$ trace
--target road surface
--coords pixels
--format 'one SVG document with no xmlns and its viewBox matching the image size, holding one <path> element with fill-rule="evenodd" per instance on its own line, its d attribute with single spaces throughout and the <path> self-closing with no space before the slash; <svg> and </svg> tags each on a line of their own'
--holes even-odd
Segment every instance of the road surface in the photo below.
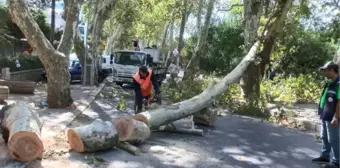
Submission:
<svg viewBox="0 0 340 168">
<path fill-rule="evenodd" d="M 96 153 L 97 156 L 106 160 L 101 166 L 111 168 L 137 168 L 141 167 L 150 168 L 230 168 L 315 168 L 320 167 L 310 162 L 312 158 L 318 156 L 321 148 L 321 145 L 315 141 L 314 134 L 305 133 L 295 130 L 278 127 L 268 123 L 261 123 L 235 116 L 226 116 L 218 118 L 215 129 L 210 129 L 202 127 L 205 131 L 205 137 L 158 132 L 152 134 L 150 138 L 143 144 L 139 146 L 142 152 L 140 156 L 133 156 L 125 152 L 118 149 L 113 149 L 108 151 Z M 115 110 L 113 105 L 107 104 L 98 99 L 84 114 L 89 114 L 92 118 L 101 118 L 104 120 L 111 120 Z M 71 152 L 71 159 L 84 160 L 85 154 Z M 78 124 L 86 124 L 91 122 L 92 119 L 86 118 Z"/>
</svg>

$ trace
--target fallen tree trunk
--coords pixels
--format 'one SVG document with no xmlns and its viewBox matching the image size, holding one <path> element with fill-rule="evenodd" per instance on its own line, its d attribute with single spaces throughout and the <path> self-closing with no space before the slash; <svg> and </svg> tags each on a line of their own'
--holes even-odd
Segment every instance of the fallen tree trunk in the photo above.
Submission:
<svg viewBox="0 0 340 168">
<path fill-rule="evenodd" d="M 118 148 L 128 152 L 136 156 L 139 155 L 140 155 L 140 149 L 126 142 L 119 142 L 117 146 Z"/>
<path fill-rule="evenodd" d="M 228 84 L 235 83 L 233 82 L 238 82 L 243 73 L 246 69 L 250 62 L 251 62 L 255 59 L 260 43 L 258 40 L 252 47 L 248 53 L 233 71 L 232 71 L 218 83 L 214 86 L 212 80 L 208 87 L 205 91 L 198 95 L 188 100 L 182 101 L 169 106 L 140 113 L 135 116 L 134 119 L 141 121 L 145 123 L 152 129 L 156 129 L 163 125 L 169 124 L 173 122 L 182 118 L 187 117 L 205 108 L 211 104 L 215 97 L 219 95 L 224 92 L 227 88 Z"/>
<path fill-rule="evenodd" d="M 127 141 L 131 143 L 141 143 L 145 141 L 150 136 L 151 132 L 149 128 L 145 123 L 134 119 L 130 117 L 121 117 L 114 120 L 114 126 L 117 131 L 119 135 L 119 141 Z"/>
<path fill-rule="evenodd" d="M 36 83 L 32 81 L 23 81 L 5 80 L 0 80 L 0 85 L 5 86 L 7 86 L 9 89 L 10 93 L 14 93 L 29 94 L 33 94 L 36 86 Z"/>
<path fill-rule="evenodd" d="M 116 146 L 118 142 L 118 136 L 116 131 L 111 123 L 107 121 L 104 122 L 99 119 L 98 119 L 89 125 L 84 126 L 75 128 L 71 128 L 67 130 L 68 143 L 70 144 L 71 148 L 77 152 L 92 152 L 110 149 Z"/>
<path fill-rule="evenodd" d="M 204 109 L 199 112 L 194 114 L 193 120 L 195 124 L 200 124 L 205 125 L 211 127 L 213 127 L 217 118 L 217 110 L 215 109 L 210 108 L 206 108 Z"/>
<path fill-rule="evenodd" d="M 42 156 L 44 149 L 43 144 L 40 138 L 41 128 L 41 123 L 38 117 L 38 113 L 36 111 L 32 110 L 29 104 L 23 102 L 19 102 L 14 104 L 8 105 L 3 107 L 0 113 L 2 124 L 1 123 L 2 129 L 2 133 L 4 138 L 7 143 L 9 153 L 13 159 L 20 161 L 30 161 L 34 160 L 38 158 L 42 158 Z"/>
<path fill-rule="evenodd" d="M 175 127 L 175 128 L 171 126 L 164 126 L 162 129 L 162 126 L 159 130 L 159 131 L 164 132 L 176 133 L 183 134 L 189 134 L 194 135 L 203 136 L 203 131 L 202 129 L 188 128 L 190 129 L 186 128 L 179 128 Z"/>
</svg>

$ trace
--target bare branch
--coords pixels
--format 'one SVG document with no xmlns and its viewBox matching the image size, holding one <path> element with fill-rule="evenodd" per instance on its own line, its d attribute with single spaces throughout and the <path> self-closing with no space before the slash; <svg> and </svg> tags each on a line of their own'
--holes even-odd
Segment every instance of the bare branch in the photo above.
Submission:
<svg viewBox="0 0 340 168">
<path fill-rule="evenodd" d="M 227 12 L 230 11 L 235 7 L 243 7 L 243 4 L 233 4 L 228 8 L 218 8 L 218 11 L 223 11 Z"/>
</svg>

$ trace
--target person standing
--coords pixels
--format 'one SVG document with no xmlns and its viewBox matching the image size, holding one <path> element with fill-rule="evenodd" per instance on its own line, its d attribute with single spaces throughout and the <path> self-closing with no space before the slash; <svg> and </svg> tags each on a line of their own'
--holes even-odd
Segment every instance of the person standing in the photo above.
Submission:
<svg viewBox="0 0 340 168">
<path fill-rule="evenodd" d="M 318 113 L 319 113 L 321 121 L 321 131 L 322 149 L 321 156 L 312 160 L 315 163 L 326 164 L 323 168 L 339 168 L 339 157 L 340 144 L 339 146 L 340 136 L 339 134 L 340 128 L 339 120 L 340 116 L 340 89 L 339 70 L 339 66 L 331 61 L 326 63 L 323 67 L 320 68 L 321 73 L 329 80 L 324 87 L 320 100 Z M 331 152 L 333 153 L 333 158 L 330 157 Z"/>
</svg>

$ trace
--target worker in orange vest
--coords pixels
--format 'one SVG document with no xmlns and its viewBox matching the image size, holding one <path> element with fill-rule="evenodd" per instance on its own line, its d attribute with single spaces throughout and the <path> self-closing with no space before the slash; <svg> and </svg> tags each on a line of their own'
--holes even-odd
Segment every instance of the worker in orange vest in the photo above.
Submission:
<svg viewBox="0 0 340 168">
<path fill-rule="evenodd" d="M 136 114 L 142 111 L 143 104 L 143 100 L 147 101 L 146 102 L 146 105 L 149 105 L 151 102 L 151 96 L 153 91 L 153 87 L 152 82 L 154 79 L 153 77 L 151 68 L 147 68 L 146 66 L 142 66 L 138 69 L 140 70 L 134 74 L 133 77 L 133 86 L 135 94 L 135 110 Z"/>
</svg>

